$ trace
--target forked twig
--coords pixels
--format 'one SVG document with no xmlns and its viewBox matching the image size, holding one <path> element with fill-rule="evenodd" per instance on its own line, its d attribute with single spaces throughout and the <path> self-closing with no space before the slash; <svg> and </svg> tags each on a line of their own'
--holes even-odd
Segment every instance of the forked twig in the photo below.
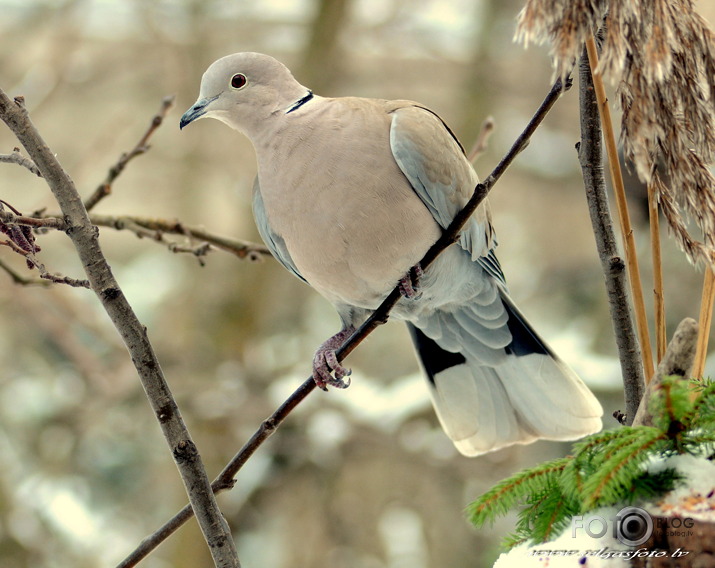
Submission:
<svg viewBox="0 0 715 568">
<path fill-rule="evenodd" d="M 106 178 L 95 190 L 85 202 L 85 207 L 87 211 L 91 210 L 103 199 L 111 194 L 112 184 L 132 159 L 148 151 L 149 147 L 148 143 L 150 138 L 162 123 L 167 114 L 173 106 L 175 98 L 174 94 L 163 98 L 159 111 L 152 119 L 150 125 L 135 146 L 128 152 L 121 155 L 119 159 L 109 170 Z"/>
<path fill-rule="evenodd" d="M 571 80 L 564 84 L 558 79 L 524 130 L 501 161 L 487 178 L 477 185 L 472 196 L 466 205 L 456 216 L 437 242 L 427 252 L 419 264 L 424 268 L 430 265 L 440 253 L 456 241 L 463 226 L 485 198 L 493 186 L 527 144 L 533 134 L 563 92 L 571 88 Z M 252 436 L 212 483 L 212 487 L 217 493 L 234 486 L 233 478 L 252 455 L 273 433 L 287 417 L 316 387 L 312 375 L 294 391 L 268 419 L 264 420 Z M 154 533 L 143 540 L 139 547 L 120 563 L 116 568 L 130 568 L 135 566 L 193 515 L 191 507 L 187 505 L 170 520 Z M 376 328 L 387 321 L 390 311 L 400 298 L 400 289 L 397 285 L 383 302 L 358 330 L 354 332 L 336 352 L 340 362 L 351 352 Z"/>
</svg>

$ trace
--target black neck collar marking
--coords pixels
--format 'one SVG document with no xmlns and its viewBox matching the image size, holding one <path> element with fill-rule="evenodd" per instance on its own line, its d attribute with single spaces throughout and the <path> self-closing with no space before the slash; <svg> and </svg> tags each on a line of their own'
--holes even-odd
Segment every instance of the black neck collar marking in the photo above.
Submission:
<svg viewBox="0 0 715 568">
<path fill-rule="evenodd" d="M 307 94 L 298 100 L 287 110 L 285 114 L 291 113 L 312 99 L 314 95 L 312 91 L 308 90 Z"/>
</svg>

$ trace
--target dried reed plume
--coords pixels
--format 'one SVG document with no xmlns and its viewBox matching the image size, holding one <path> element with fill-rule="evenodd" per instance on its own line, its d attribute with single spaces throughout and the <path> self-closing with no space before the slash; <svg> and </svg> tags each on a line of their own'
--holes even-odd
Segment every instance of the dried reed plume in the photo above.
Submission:
<svg viewBox="0 0 715 568">
<path fill-rule="evenodd" d="M 622 112 L 621 141 L 626 158 L 633 163 L 640 179 L 654 188 L 663 212 L 678 243 L 691 261 L 715 264 L 715 179 L 708 166 L 715 158 L 715 35 L 705 20 L 694 11 L 693 0 L 528 0 L 519 16 L 517 38 L 526 44 L 530 41 L 550 44 L 556 72 L 560 77 L 570 72 L 581 51 L 584 42 L 605 19 L 605 37 L 598 71 L 615 84 Z M 697 225 L 700 235 L 694 236 L 688 226 L 690 220 Z"/>
</svg>

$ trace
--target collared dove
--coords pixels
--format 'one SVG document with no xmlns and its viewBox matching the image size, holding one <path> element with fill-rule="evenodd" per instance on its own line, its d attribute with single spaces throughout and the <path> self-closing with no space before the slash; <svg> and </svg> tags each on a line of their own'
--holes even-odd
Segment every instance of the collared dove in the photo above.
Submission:
<svg viewBox="0 0 715 568">
<path fill-rule="evenodd" d="M 181 117 L 181 129 L 198 118 L 213 117 L 247 136 L 255 148 L 258 172 L 253 194 L 253 212 L 262 238 L 282 265 L 333 303 L 342 321 L 342 330 L 319 347 L 312 364 L 317 385 L 344 387 L 349 371 L 339 364 L 334 352 L 399 282 L 403 295 L 390 316 L 406 321 L 429 385 L 430 393 L 440 424 L 462 454 L 472 456 L 539 439 L 572 440 L 600 430 L 602 408 L 588 388 L 533 330 L 511 300 L 494 250 L 496 243 L 488 205 L 484 202 L 465 227 L 458 242 L 449 247 L 424 273 L 415 266 L 471 195 L 478 179 L 455 136 L 436 113 L 417 103 L 352 97 L 328 98 L 318 96 L 295 80 L 290 71 L 274 58 L 259 53 L 239 53 L 220 58 L 203 74 L 198 101 Z"/>
</svg>

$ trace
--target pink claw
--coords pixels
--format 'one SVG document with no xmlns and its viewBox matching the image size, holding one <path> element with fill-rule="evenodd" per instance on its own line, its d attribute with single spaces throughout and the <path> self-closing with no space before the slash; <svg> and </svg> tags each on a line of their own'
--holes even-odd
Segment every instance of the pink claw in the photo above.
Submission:
<svg viewBox="0 0 715 568">
<path fill-rule="evenodd" d="M 314 356 L 313 361 L 313 377 L 316 384 L 319 388 L 327 391 L 327 385 L 342 389 L 347 388 L 350 384 L 350 380 L 342 380 L 351 374 L 351 370 L 342 366 L 338 360 L 336 355 L 336 351 L 351 334 L 356 330 L 352 325 L 336 334 L 327 340 L 319 347 Z"/>
<path fill-rule="evenodd" d="M 424 274 L 423 270 L 419 263 L 411 268 L 407 274 L 399 280 L 400 291 L 403 297 L 410 299 L 417 299 L 421 296 L 420 281 Z"/>
</svg>

